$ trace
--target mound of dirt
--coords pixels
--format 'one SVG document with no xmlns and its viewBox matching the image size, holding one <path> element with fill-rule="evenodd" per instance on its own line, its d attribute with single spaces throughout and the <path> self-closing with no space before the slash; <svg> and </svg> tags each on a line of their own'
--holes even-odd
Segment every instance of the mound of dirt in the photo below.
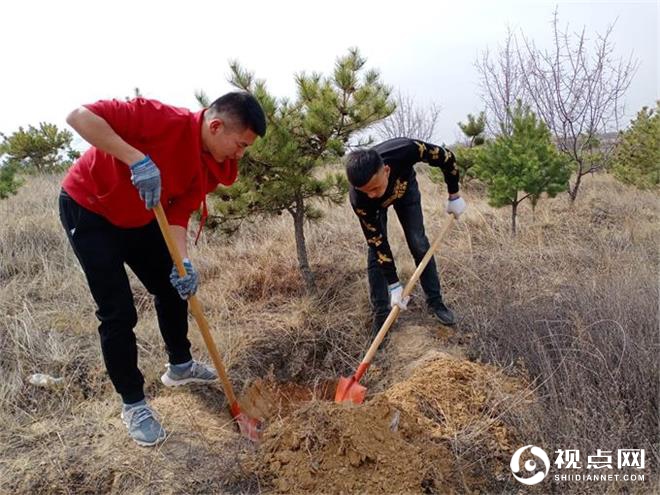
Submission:
<svg viewBox="0 0 660 495">
<path fill-rule="evenodd" d="M 464 358 L 462 350 L 449 344 L 449 337 L 452 332 L 448 327 L 440 326 L 435 330 L 435 335 L 430 332 L 428 326 L 410 324 L 392 334 L 386 357 L 390 382 L 390 386 L 397 381 L 408 378 L 418 369 L 425 366 L 428 362 L 443 358 Z"/>
<path fill-rule="evenodd" d="M 504 422 L 507 411 L 520 405 L 524 383 L 504 375 L 494 367 L 471 362 L 441 353 L 423 357 L 407 379 L 394 385 L 361 406 L 317 400 L 323 396 L 289 384 L 260 383 L 255 391 L 273 401 L 277 407 L 269 409 L 262 405 L 263 416 L 271 416 L 258 451 L 244 460 L 244 469 L 254 472 L 278 493 L 314 492 L 333 493 L 441 493 L 460 491 L 495 489 L 498 477 L 506 467 L 515 441 L 515 434 Z"/>
<path fill-rule="evenodd" d="M 311 493 L 374 493 L 445 492 L 444 478 L 450 473 L 451 454 L 442 446 L 431 442 L 408 414 L 397 409 L 381 398 L 359 407 L 323 401 L 309 401 L 289 416 L 270 424 L 264 434 L 263 441 L 257 453 L 246 461 L 246 467 L 272 483 L 275 490 L 282 493 L 299 493 L 303 491 Z"/>
<path fill-rule="evenodd" d="M 407 380 L 394 385 L 382 394 L 394 405 L 415 418 L 418 423 L 433 439 L 448 444 L 455 456 L 458 470 L 469 479 L 472 489 L 492 491 L 497 489 L 495 483 L 506 478 L 508 464 L 515 447 L 521 441 L 516 438 L 516 431 L 506 422 L 506 418 L 526 407 L 530 403 L 525 382 L 505 375 L 499 369 L 489 365 L 476 363 L 447 356 L 429 361 L 418 367 Z"/>
<path fill-rule="evenodd" d="M 454 438 L 458 434 L 477 427 L 492 435 L 490 447 L 505 451 L 510 448 L 509 434 L 502 421 L 501 414 L 514 407 L 518 407 L 521 402 L 521 392 L 526 387 L 522 381 L 509 377 L 493 366 L 453 358 L 449 356 L 440 356 L 435 359 L 425 362 L 415 370 L 409 378 L 390 387 L 384 394 L 390 402 L 418 419 L 435 437 L 446 438 Z"/>
</svg>

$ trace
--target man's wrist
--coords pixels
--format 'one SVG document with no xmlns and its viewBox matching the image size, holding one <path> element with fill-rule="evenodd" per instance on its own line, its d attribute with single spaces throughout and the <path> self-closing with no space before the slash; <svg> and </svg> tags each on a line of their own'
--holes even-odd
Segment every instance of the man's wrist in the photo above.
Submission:
<svg viewBox="0 0 660 495">
<path fill-rule="evenodd" d="M 147 162 L 151 161 L 151 158 L 147 155 L 138 152 L 139 154 L 137 155 L 135 160 L 129 163 L 129 168 L 133 168 L 135 166 L 147 163 Z"/>
<path fill-rule="evenodd" d="M 400 281 L 398 281 L 388 285 L 388 291 L 391 292 L 396 289 L 402 285 Z"/>
</svg>

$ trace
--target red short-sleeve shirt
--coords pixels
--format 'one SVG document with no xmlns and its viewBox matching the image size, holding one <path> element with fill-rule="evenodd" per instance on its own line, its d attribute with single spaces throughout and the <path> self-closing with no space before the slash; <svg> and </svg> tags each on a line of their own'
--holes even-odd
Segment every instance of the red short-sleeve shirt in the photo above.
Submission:
<svg viewBox="0 0 660 495">
<path fill-rule="evenodd" d="M 140 151 L 149 155 L 160 170 L 162 179 L 161 202 L 170 223 L 186 227 L 191 213 L 197 209 L 207 193 L 213 191 L 219 184 L 230 185 L 237 179 L 237 160 L 226 160 L 222 163 L 216 162 L 211 155 L 203 150 L 201 136 L 203 110 L 195 113 L 185 109 L 166 105 L 154 100 L 137 98 L 130 101 L 102 100 L 84 107 L 105 120 L 121 138 Z M 154 213 L 146 209 L 130 179 L 131 173 L 127 165 L 116 158 L 92 146 L 71 167 L 62 183 L 64 190 L 80 205 L 102 216 L 118 227 L 129 228 L 144 226 L 153 220 Z"/>
</svg>

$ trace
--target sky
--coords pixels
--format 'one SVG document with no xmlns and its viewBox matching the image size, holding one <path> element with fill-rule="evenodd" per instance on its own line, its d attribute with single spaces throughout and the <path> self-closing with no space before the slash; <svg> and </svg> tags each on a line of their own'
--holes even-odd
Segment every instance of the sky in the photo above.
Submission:
<svg viewBox="0 0 660 495">
<path fill-rule="evenodd" d="M 0 40 L 2 68 L 0 79 L 0 132 L 11 135 L 19 126 L 36 125 L 44 120 L 66 128 L 65 115 L 83 103 L 132 95 L 137 86 L 145 97 L 154 98 L 173 105 L 197 109 L 194 91 L 203 89 L 212 99 L 232 89 L 227 81 L 230 60 L 236 59 L 258 77 L 266 80 L 269 91 L 278 97 L 295 96 L 294 74 L 300 71 L 330 73 L 337 57 L 346 54 L 349 47 L 358 47 L 370 68 L 379 68 L 384 83 L 414 98 L 419 106 L 434 102 L 442 107 L 437 133 L 441 142 L 450 143 L 460 139 L 459 121 L 483 109 L 475 60 L 487 47 L 494 51 L 506 36 L 507 27 L 523 33 L 541 47 L 550 42 L 552 13 L 557 6 L 561 25 L 578 32 L 584 27 L 591 41 L 616 21 L 612 37 L 618 57 L 635 56 L 640 64 L 626 97 L 628 121 L 644 105 L 652 106 L 659 97 L 658 60 L 658 2 L 653 0 L 635 1 L 574 1 L 454 0 L 358 1 L 334 0 L 326 2 L 296 1 L 197 1 L 103 0 L 71 1 L 3 0 L 0 4 Z M 77 138 L 76 147 L 84 150 L 85 144 Z"/>
</svg>

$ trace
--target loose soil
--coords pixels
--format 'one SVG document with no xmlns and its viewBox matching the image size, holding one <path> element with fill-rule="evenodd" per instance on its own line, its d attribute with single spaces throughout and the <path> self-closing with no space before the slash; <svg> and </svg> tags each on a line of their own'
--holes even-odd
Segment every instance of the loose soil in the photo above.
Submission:
<svg viewBox="0 0 660 495">
<path fill-rule="evenodd" d="M 506 376 L 498 368 L 468 361 L 456 354 L 429 348 L 429 328 L 410 326 L 392 337 L 386 382 L 394 382 L 379 393 L 371 393 L 364 405 L 336 404 L 332 401 L 334 383 L 326 383 L 311 389 L 296 384 L 259 380 L 248 391 L 242 405 L 253 415 L 265 421 L 266 428 L 261 443 L 256 451 L 243 457 L 242 466 L 246 471 L 255 473 L 270 490 L 279 493 L 442 493 L 495 489 L 515 443 L 515 433 L 505 422 L 507 412 L 522 405 L 526 383 Z"/>
</svg>

